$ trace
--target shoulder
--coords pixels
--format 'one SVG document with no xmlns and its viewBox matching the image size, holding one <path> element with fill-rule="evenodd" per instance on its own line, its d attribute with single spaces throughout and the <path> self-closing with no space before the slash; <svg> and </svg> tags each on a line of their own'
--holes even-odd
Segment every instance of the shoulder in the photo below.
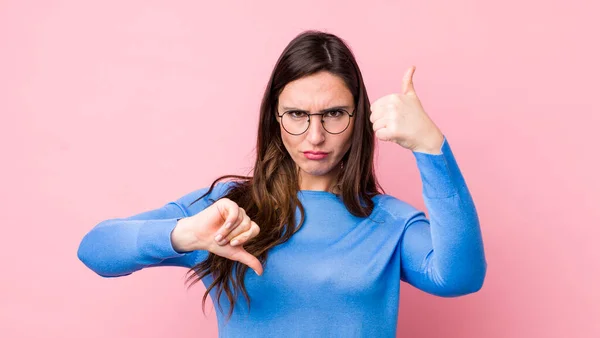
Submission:
<svg viewBox="0 0 600 338">
<path fill-rule="evenodd" d="M 406 221 L 423 212 L 412 205 L 391 195 L 384 194 L 380 194 L 373 198 L 373 202 L 375 203 L 375 207 L 374 211 L 385 214 L 386 215 L 394 220 L 399 220 Z"/>
</svg>

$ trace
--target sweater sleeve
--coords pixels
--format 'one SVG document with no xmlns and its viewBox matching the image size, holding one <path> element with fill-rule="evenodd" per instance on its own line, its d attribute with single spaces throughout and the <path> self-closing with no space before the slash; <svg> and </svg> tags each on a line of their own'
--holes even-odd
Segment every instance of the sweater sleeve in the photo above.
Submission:
<svg viewBox="0 0 600 338">
<path fill-rule="evenodd" d="M 482 287 L 487 268 L 478 215 L 471 195 L 445 137 L 439 155 L 414 152 L 422 181 L 424 202 L 429 213 L 429 220 L 422 211 L 415 210 L 405 223 L 404 232 L 401 239 L 401 279 L 421 290 L 439 296 L 450 297 L 463 295 L 475 292 Z"/>
<path fill-rule="evenodd" d="M 203 188 L 190 193 L 157 209 L 146 211 L 129 217 L 104 220 L 91 229 L 83 238 L 80 243 L 77 254 L 79 259 L 89 268 L 102 277 L 116 277 L 128 275 L 144 268 L 155 266 L 178 266 L 190 268 L 208 256 L 206 251 L 196 251 L 183 253 L 175 251 L 171 242 L 171 233 L 180 218 L 192 216 L 188 205 L 206 192 L 208 188 Z M 208 206 L 207 196 L 195 203 L 196 214 Z"/>
</svg>

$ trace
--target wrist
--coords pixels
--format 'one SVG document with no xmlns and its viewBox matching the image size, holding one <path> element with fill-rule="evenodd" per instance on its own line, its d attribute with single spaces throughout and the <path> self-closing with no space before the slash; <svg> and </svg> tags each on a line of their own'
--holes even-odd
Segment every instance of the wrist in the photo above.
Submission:
<svg viewBox="0 0 600 338">
<path fill-rule="evenodd" d="M 190 220 L 189 218 L 179 218 L 176 225 L 171 232 L 171 243 L 174 250 L 180 253 L 190 252 L 195 250 L 194 246 L 195 242 L 194 237 L 187 229 L 190 229 L 188 224 Z"/>
<path fill-rule="evenodd" d="M 439 130 L 435 132 L 422 138 L 422 141 L 415 147 L 411 149 L 413 152 L 428 153 L 426 154 L 438 155 L 442 153 L 441 150 L 444 140 L 444 135 Z"/>
</svg>

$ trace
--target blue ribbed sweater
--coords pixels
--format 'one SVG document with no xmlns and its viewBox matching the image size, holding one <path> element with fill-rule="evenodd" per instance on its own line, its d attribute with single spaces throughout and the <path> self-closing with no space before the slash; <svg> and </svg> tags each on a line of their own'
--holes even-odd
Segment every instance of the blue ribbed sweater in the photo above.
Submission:
<svg viewBox="0 0 600 338">
<path fill-rule="evenodd" d="M 271 249 L 261 277 L 249 269 L 245 276 L 245 284 L 251 300 L 250 312 L 244 297 L 240 293 L 231 320 L 225 321 L 230 306 L 225 295 L 220 296 L 224 312 L 216 311 L 220 337 L 395 337 L 399 305 L 400 280 L 426 292 L 445 297 L 461 296 L 481 289 L 487 268 L 478 217 L 472 198 L 446 139 L 439 155 L 413 152 L 421 176 L 424 201 L 429 215 L 390 195 L 379 195 L 374 198 L 375 206 L 373 213 L 367 218 L 356 217 L 349 213 L 339 197 L 329 192 L 304 190 L 297 192 L 306 212 L 305 224 L 288 242 Z M 189 268 L 207 258 L 208 251 L 177 253 L 172 246 L 169 236 L 178 219 L 196 214 L 209 205 L 208 199 L 219 199 L 230 182 L 218 183 L 211 194 L 189 207 L 191 202 L 206 192 L 207 188 L 198 189 L 159 208 L 125 218 L 110 219 L 99 223 L 83 237 L 77 255 L 83 263 L 98 274 L 105 277 L 124 276 L 150 266 L 179 266 Z M 206 287 L 212 282 L 210 275 L 202 279 Z M 210 292 L 214 303 L 214 289 Z"/>
</svg>

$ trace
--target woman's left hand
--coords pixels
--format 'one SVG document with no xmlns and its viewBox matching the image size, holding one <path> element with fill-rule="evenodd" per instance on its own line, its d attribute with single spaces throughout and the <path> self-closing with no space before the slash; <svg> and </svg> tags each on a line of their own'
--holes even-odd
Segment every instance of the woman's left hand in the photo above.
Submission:
<svg viewBox="0 0 600 338">
<path fill-rule="evenodd" d="M 402 89 L 402 93 L 387 95 L 375 101 L 371 106 L 371 111 L 370 120 L 373 124 L 373 128 L 375 132 L 375 136 L 382 141 L 392 141 L 411 151 L 435 154 L 439 154 L 444 137 L 440 130 L 431 119 L 424 110 L 419 99 L 416 94 L 413 83 L 413 75 L 416 67 L 412 66 L 404 75 Z"/>
</svg>

